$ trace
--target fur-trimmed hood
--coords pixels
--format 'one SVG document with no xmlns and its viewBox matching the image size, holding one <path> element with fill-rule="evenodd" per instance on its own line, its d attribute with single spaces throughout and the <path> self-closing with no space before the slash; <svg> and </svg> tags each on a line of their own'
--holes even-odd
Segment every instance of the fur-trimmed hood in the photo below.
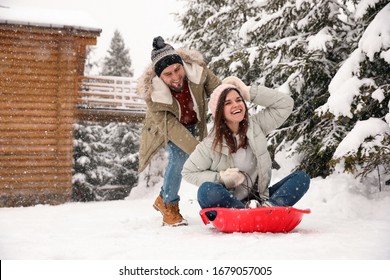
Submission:
<svg viewBox="0 0 390 280">
<path fill-rule="evenodd" d="M 137 94 L 141 96 L 142 98 L 146 99 L 150 99 L 153 89 L 153 79 L 155 78 L 160 79 L 156 75 L 152 62 L 151 61 L 145 70 L 138 80 L 137 89 Z M 204 60 L 203 55 L 199 52 L 195 50 L 189 50 L 181 48 L 175 50 L 181 57 L 184 63 L 184 67 L 186 71 L 186 74 L 189 79 L 196 79 L 198 75 L 194 74 L 192 78 L 190 73 L 186 70 L 192 67 L 190 66 L 196 64 L 202 68 L 206 66 Z"/>
<path fill-rule="evenodd" d="M 198 121 L 196 125 L 196 138 L 191 134 L 186 127 L 179 122 L 182 114 L 180 104 L 173 96 L 169 87 L 155 73 L 152 63 L 148 66 L 144 73 L 139 79 L 137 89 L 138 94 L 143 97 L 147 105 L 147 110 L 140 137 L 139 168 L 140 173 L 148 165 L 158 150 L 171 141 L 187 154 L 191 154 L 199 143 L 207 134 L 207 100 L 215 88 L 221 84 L 220 79 L 208 69 L 204 62 L 203 57 L 198 51 L 190 51 L 182 49 L 175 50 L 181 57 L 183 62 L 183 66 L 194 105 L 194 110 L 197 115 Z"/>
</svg>

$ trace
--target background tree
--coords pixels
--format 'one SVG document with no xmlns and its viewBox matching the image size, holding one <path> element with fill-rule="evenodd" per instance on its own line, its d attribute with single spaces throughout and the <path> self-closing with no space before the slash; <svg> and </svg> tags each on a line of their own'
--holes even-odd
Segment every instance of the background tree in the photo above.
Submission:
<svg viewBox="0 0 390 280">
<path fill-rule="evenodd" d="M 222 38 L 231 38 L 235 33 L 234 45 L 226 48 L 214 40 L 209 40 L 207 44 L 215 44 L 215 50 L 220 53 L 210 61 L 209 67 L 222 76 L 235 75 L 241 78 L 248 84 L 256 82 L 272 88 L 277 88 L 292 95 L 295 101 L 294 112 L 282 128 L 274 132 L 270 137 L 271 151 L 276 152 L 288 144 L 301 143 L 304 135 L 319 122 L 314 119 L 314 110 L 325 102 L 328 96 L 327 86 L 335 73 L 337 64 L 347 56 L 343 50 L 349 49 L 345 38 L 350 27 L 344 21 L 340 20 L 340 16 L 348 14 L 348 9 L 337 1 L 293 1 L 279 0 L 270 1 L 260 5 L 258 1 L 246 1 L 244 6 L 234 2 L 224 1 L 230 5 L 230 10 L 233 14 L 242 7 L 251 11 L 243 18 L 228 15 L 217 24 L 208 26 L 207 31 L 200 30 L 196 33 L 198 38 L 201 31 L 206 39 L 208 33 L 217 34 Z M 318 155 L 315 142 L 306 142 L 305 152 L 318 164 L 307 165 L 305 169 L 313 176 L 323 175 L 324 168 L 319 164 L 330 159 L 329 153 L 322 153 L 329 158 L 319 160 L 312 155 Z M 208 18 L 202 19 L 196 26 L 206 26 L 207 22 L 222 18 L 211 14 Z M 182 18 L 190 22 L 198 20 L 198 18 L 189 19 L 190 13 Z M 219 28 L 227 23 L 236 28 Z M 309 147 L 307 143 L 312 143 L 315 147 Z M 184 28 L 188 33 L 191 29 Z M 198 14 L 194 10 L 193 15 Z"/>
<path fill-rule="evenodd" d="M 104 58 L 103 65 L 103 69 L 101 75 L 111 76 L 126 77 L 133 77 L 134 73 L 132 68 L 132 64 L 129 52 L 129 49 L 125 47 L 125 44 L 122 36 L 118 30 L 115 30 L 113 38 L 112 38 L 108 52 L 109 55 Z"/>
<path fill-rule="evenodd" d="M 85 63 L 84 68 L 84 75 L 86 76 L 95 75 L 100 73 L 99 61 L 94 59 L 95 55 L 96 46 L 87 46 L 87 54 Z"/>
<path fill-rule="evenodd" d="M 186 47 L 200 51 L 204 56 L 207 62 L 217 59 L 225 53 L 237 49 L 241 49 L 241 41 L 239 38 L 239 30 L 244 23 L 259 12 L 259 8 L 255 0 L 244 0 L 240 1 L 228 0 L 213 0 L 209 1 L 199 0 L 194 1 L 187 1 L 186 7 L 186 11 L 181 14 L 176 15 L 178 21 L 180 21 L 185 32 L 172 38 Z"/>
<path fill-rule="evenodd" d="M 351 172 L 364 179 L 368 174 L 376 174 L 375 180 L 380 189 L 385 178 L 383 175 L 390 173 L 390 116 L 389 112 L 390 104 L 390 55 L 390 29 L 387 23 L 390 13 L 390 6 L 389 1 L 377 1 L 372 5 L 363 2 L 357 5 L 354 16 L 358 22 L 359 30 L 358 41 L 350 51 L 349 56 L 343 63 L 329 85 L 330 96 L 326 104 L 317 110 L 318 114 L 324 119 L 331 120 L 340 124 L 344 124 L 345 131 L 342 138 L 338 142 L 330 163 L 332 167 L 338 164 L 341 170 L 345 172 Z"/>
<path fill-rule="evenodd" d="M 223 78 L 230 75 L 235 75 L 243 79 L 245 83 L 250 84 L 255 82 L 290 94 L 295 100 L 294 111 L 283 127 L 268 136 L 271 152 L 277 153 L 283 150 L 300 160 L 296 168 L 305 169 L 312 177 L 321 176 L 325 177 L 334 171 L 332 161 L 335 152 L 344 137 L 354 128 L 356 121 L 345 117 L 331 117 L 332 113 L 322 107 L 328 100 L 332 92 L 329 86 L 335 84 L 334 79 L 340 68 L 358 46 L 364 32 L 372 33 L 376 31 L 366 29 L 377 13 L 383 9 L 389 1 L 378 0 L 368 1 L 341 0 L 301 1 L 288 0 L 262 1 L 245 1 L 247 13 L 239 12 L 243 17 L 233 14 L 240 9 L 240 3 L 227 1 L 188 1 L 189 10 L 178 17 L 181 21 L 184 31 L 184 36 L 175 38 L 182 42 L 193 42 L 188 45 L 203 50 L 210 58 L 209 67 Z M 382 22 L 382 41 L 378 43 L 379 37 L 373 39 L 369 44 L 382 45 L 383 52 L 370 57 L 361 66 L 357 72 L 359 77 L 370 76 L 375 82 L 382 81 L 380 89 L 384 98 L 370 100 L 362 110 L 358 102 L 354 105 L 361 109 L 359 119 L 378 116 L 384 117 L 388 112 L 388 88 L 386 84 L 389 63 L 386 59 L 389 47 L 387 44 L 390 33 L 387 23 Z M 369 87 L 359 90 L 372 92 L 379 87 Z M 323 115 L 317 113 L 316 108 L 322 108 Z M 228 38 L 229 44 L 218 38 Z M 376 157 L 383 163 L 385 157 Z"/>
<path fill-rule="evenodd" d="M 73 180 L 73 200 L 80 201 L 105 200 L 122 199 L 128 195 L 133 187 L 137 185 L 138 179 L 138 153 L 140 124 L 112 123 L 98 123 L 86 122 L 75 125 L 74 132 L 74 157 Z M 104 59 L 103 68 L 100 75 L 123 77 L 132 77 L 131 61 L 128 48 L 126 49 L 122 37 L 116 29 L 108 51 L 109 55 Z"/>
<path fill-rule="evenodd" d="M 73 200 L 78 201 L 106 200 L 121 199 L 129 195 L 130 191 L 136 184 L 138 180 L 138 172 L 139 124 L 111 123 L 104 125 L 89 123 L 80 123 L 75 126 L 74 160 L 73 173 Z"/>
</svg>

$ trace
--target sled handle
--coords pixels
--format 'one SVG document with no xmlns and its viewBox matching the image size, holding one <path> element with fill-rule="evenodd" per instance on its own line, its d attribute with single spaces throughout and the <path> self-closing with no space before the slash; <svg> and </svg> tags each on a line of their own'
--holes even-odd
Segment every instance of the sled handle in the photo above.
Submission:
<svg viewBox="0 0 390 280">
<path fill-rule="evenodd" d="M 309 208 L 305 209 L 299 209 L 295 208 L 295 211 L 300 212 L 306 214 L 310 214 L 311 212 L 311 210 Z"/>
<path fill-rule="evenodd" d="M 206 209 L 202 209 L 199 214 L 200 214 L 201 217 L 204 224 L 206 225 L 210 223 L 210 221 L 214 221 L 218 214 L 217 210 L 215 209 L 210 209 L 204 208 Z"/>
<path fill-rule="evenodd" d="M 288 212 L 288 213 L 292 213 L 290 212 L 293 211 L 298 212 L 304 214 L 310 214 L 311 212 L 311 210 L 307 208 L 308 209 L 299 209 L 291 207 L 288 208 L 290 208 Z"/>
</svg>

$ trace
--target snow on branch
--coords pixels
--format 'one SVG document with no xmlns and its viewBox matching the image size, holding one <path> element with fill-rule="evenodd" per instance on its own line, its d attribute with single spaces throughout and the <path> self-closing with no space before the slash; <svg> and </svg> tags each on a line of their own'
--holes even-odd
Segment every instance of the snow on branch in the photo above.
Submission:
<svg viewBox="0 0 390 280">
<path fill-rule="evenodd" d="M 362 121 L 358 121 L 354 127 L 340 143 L 335 152 L 333 156 L 335 158 L 340 158 L 350 153 L 356 153 L 361 145 L 366 139 L 371 137 L 376 140 L 376 136 L 385 134 L 386 133 L 390 133 L 390 126 L 385 122 L 380 119 L 376 118 L 372 118 Z M 380 142 L 376 144 L 380 147 Z"/>
<path fill-rule="evenodd" d="M 379 53 L 383 50 L 387 51 L 390 47 L 390 25 L 388 21 L 390 16 L 390 3 L 384 7 L 376 16 L 373 21 L 369 24 L 364 33 L 359 43 L 359 48 L 369 57 L 370 61 L 373 61 L 375 53 Z"/>
</svg>

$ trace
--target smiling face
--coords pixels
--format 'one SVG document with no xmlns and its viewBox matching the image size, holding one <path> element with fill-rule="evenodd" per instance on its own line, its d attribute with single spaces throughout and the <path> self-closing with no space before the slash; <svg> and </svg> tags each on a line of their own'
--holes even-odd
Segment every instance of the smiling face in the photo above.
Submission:
<svg viewBox="0 0 390 280">
<path fill-rule="evenodd" d="M 224 118 L 227 125 L 232 131 L 234 133 L 238 133 L 239 127 L 239 123 L 244 119 L 246 112 L 246 107 L 242 98 L 235 90 L 231 90 L 227 93 L 226 98 L 224 104 Z"/>
<path fill-rule="evenodd" d="M 164 69 L 161 73 L 160 77 L 164 82 L 172 91 L 176 92 L 180 92 L 182 91 L 185 77 L 185 72 L 183 67 L 180 63 L 176 63 L 169 66 Z"/>
</svg>

